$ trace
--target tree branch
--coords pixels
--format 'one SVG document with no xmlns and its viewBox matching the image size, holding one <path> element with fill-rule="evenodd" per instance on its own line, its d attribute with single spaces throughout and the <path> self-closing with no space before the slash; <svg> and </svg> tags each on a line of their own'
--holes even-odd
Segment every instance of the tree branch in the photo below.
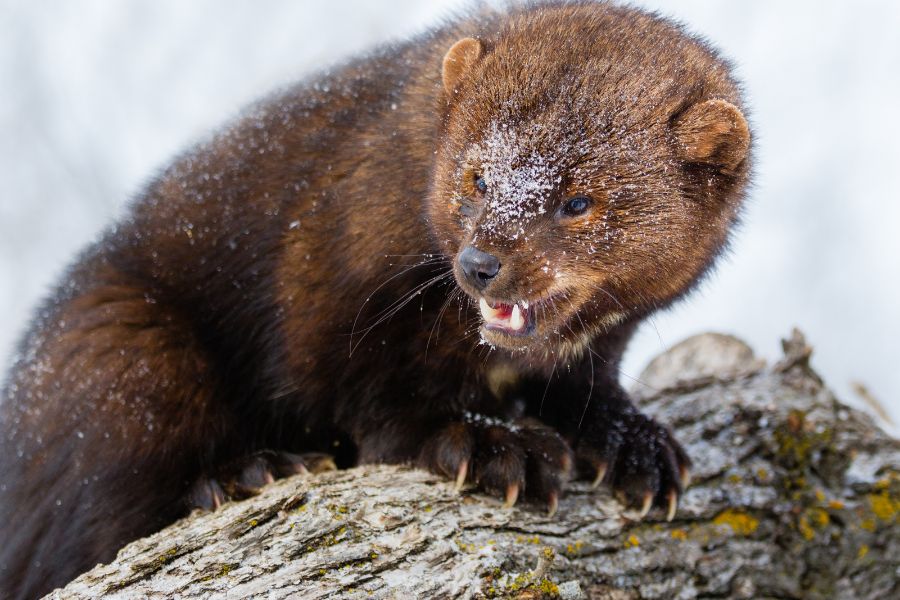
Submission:
<svg viewBox="0 0 900 600">
<path fill-rule="evenodd" d="M 194 515 L 123 549 L 112 564 L 98 567 L 51 594 L 51 598 L 436 598 L 510 597 L 515 598 L 900 598 L 900 443 L 878 428 L 867 415 L 839 403 L 809 366 L 810 349 L 796 330 L 780 362 L 767 368 L 744 343 L 727 336 L 709 334 L 692 338 L 654 360 L 640 379 L 645 385 L 634 392 L 647 411 L 671 425 L 695 462 L 694 480 L 671 524 L 658 511 L 641 520 L 604 491 L 572 483 L 553 519 L 531 506 L 504 509 L 499 501 L 474 493 L 455 494 L 450 483 L 423 472 L 402 467 L 372 466 L 277 481 L 256 498 L 228 504 L 216 513 Z"/>
</svg>

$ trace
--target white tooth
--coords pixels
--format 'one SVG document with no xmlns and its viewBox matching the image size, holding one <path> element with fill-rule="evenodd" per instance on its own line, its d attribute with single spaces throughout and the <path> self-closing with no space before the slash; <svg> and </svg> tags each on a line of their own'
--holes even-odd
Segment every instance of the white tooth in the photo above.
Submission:
<svg viewBox="0 0 900 600">
<path fill-rule="evenodd" d="M 487 303 L 485 299 L 481 298 L 479 301 L 479 308 L 483 318 L 486 321 L 491 321 L 496 320 L 497 315 L 499 311 L 493 308 Z"/>
<path fill-rule="evenodd" d="M 509 324 L 510 328 L 517 331 L 523 328 L 524 324 L 524 319 L 518 304 L 514 304 L 511 315 L 509 320 Z"/>
</svg>

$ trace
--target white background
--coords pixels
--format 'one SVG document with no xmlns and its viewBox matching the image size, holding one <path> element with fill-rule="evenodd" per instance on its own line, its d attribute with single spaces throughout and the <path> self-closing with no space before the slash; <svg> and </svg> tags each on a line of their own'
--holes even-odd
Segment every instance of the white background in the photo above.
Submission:
<svg viewBox="0 0 900 600">
<path fill-rule="evenodd" d="M 745 221 L 732 255 L 694 297 L 646 325 L 628 353 L 624 373 L 635 377 L 651 355 L 693 333 L 715 329 L 738 334 L 771 360 L 779 355 L 778 340 L 797 324 L 816 348 L 814 363 L 844 400 L 855 401 L 848 382 L 862 380 L 900 422 L 900 342 L 900 4 L 892 2 L 765 1 L 717 2 L 648 0 L 637 3 L 676 17 L 702 33 L 734 61 L 746 86 L 757 142 L 757 177 Z M 432 1 L 390 0 L 270 1 L 172 0 L 51 2 L 0 0 L 0 361 L 6 364 L 32 309 L 77 250 L 90 241 L 152 174 L 176 153 L 260 95 L 370 45 L 418 31 L 460 5 L 453 0 Z"/>
</svg>

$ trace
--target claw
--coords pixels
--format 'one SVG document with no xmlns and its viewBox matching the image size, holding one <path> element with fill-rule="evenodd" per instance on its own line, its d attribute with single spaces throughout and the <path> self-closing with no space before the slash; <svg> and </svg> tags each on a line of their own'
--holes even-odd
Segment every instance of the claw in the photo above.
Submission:
<svg viewBox="0 0 900 600">
<path fill-rule="evenodd" d="M 601 463 L 597 468 L 597 472 L 595 478 L 592 483 L 592 488 L 597 488 L 601 484 L 605 477 L 608 467 L 606 463 Z"/>
<path fill-rule="evenodd" d="M 263 474 L 263 479 L 265 483 L 266 486 L 275 482 L 275 479 L 272 473 L 267 469 L 266 469 Z"/>
<path fill-rule="evenodd" d="M 644 496 L 642 507 L 639 515 L 642 520 L 649 512 L 652 507 L 653 495 L 651 492 L 647 492 Z"/>
<path fill-rule="evenodd" d="M 548 503 L 548 507 L 547 515 L 550 519 L 555 515 L 558 509 L 558 492 L 551 492 L 549 498 Z"/>
<path fill-rule="evenodd" d="M 679 467 L 679 472 L 682 488 L 682 490 L 686 489 L 690 483 L 691 477 L 690 472 L 688 468 L 683 465 Z"/>
<path fill-rule="evenodd" d="M 519 492 L 519 484 L 510 484 L 507 488 L 505 500 L 504 505 L 505 508 L 512 508 L 515 504 L 517 500 Z"/>
<path fill-rule="evenodd" d="M 467 476 L 468 466 L 468 460 L 465 460 L 460 463 L 458 470 L 454 488 L 456 492 L 461 491 L 464 485 Z"/>
<path fill-rule="evenodd" d="M 571 457 L 567 454 L 562 456 L 561 463 L 561 469 L 567 477 L 571 472 L 573 467 L 573 462 Z"/>
<path fill-rule="evenodd" d="M 670 489 L 667 495 L 668 503 L 668 509 L 666 517 L 667 521 L 671 522 L 675 515 L 676 510 L 678 501 L 678 498 L 676 490 Z"/>
<path fill-rule="evenodd" d="M 328 457 L 320 461 L 314 472 L 319 473 L 331 471 L 337 471 L 338 469 L 336 464 L 332 458 Z"/>
</svg>

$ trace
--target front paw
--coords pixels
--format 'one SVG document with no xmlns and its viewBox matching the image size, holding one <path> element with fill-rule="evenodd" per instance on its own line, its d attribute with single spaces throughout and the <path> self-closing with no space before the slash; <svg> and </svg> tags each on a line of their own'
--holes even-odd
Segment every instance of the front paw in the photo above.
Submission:
<svg viewBox="0 0 900 600">
<path fill-rule="evenodd" d="M 286 452 L 262 450 L 230 462 L 217 469 L 214 474 L 199 477 L 190 488 L 186 496 L 186 503 L 189 509 L 216 510 L 229 499 L 243 499 L 258 494 L 265 485 L 273 482 L 277 479 L 297 474 L 314 473 L 335 469 L 334 460 L 326 454 L 310 453 L 300 455 Z"/>
<path fill-rule="evenodd" d="M 505 498 L 505 505 L 510 506 L 515 504 L 520 495 L 532 500 L 545 503 L 550 514 L 555 513 L 562 487 L 569 476 L 573 465 L 572 452 L 567 443 L 553 430 L 537 422 L 523 421 L 511 423 L 479 415 L 467 414 L 464 420 L 448 424 L 428 440 L 420 453 L 418 464 L 430 470 L 456 480 L 458 490 L 469 481 L 485 491 Z"/>
<path fill-rule="evenodd" d="M 629 504 L 641 506 L 641 517 L 645 516 L 654 504 L 666 510 L 668 520 L 673 519 L 679 498 L 688 482 L 689 476 L 690 459 L 668 429 L 641 413 L 631 412 L 588 426 L 579 439 L 576 450 L 579 463 L 586 467 L 595 484 L 606 483 Z"/>
</svg>

